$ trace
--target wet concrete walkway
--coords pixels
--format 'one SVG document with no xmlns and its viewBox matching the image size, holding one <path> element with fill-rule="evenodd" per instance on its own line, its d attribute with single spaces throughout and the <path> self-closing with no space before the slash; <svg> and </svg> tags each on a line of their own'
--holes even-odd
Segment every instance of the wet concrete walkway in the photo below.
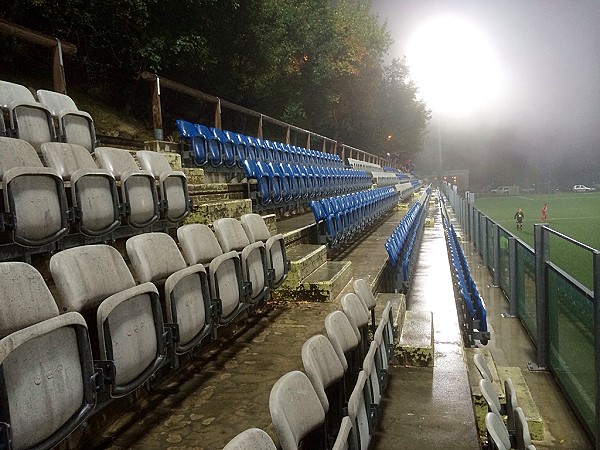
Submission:
<svg viewBox="0 0 600 450">
<path fill-rule="evenodd" d="M 447 257 L 445 239 L 438 206 L 431 205 L 428 217 L 434 220 L 434 226 L 425 230 L 416 266 L 407 298 L 407 310 L 433 311 L 434 333 L 434 366 L 430 368 L 411 368 L 396 366 L 390 370 L 390 385 L 386 395 L 380 432 L 376 433 L 374 448 L 381 450 L 404 449 L 453 449 L 476 450 L 480 448 L 477 434 L 462 340 L 459 330 L 450 269 Z"/>
</svg>

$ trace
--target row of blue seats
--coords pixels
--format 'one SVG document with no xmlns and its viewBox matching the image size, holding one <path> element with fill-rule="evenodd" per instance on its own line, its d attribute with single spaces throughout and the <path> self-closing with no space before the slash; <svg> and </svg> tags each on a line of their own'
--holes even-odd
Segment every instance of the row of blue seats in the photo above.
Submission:
<svg viewBox="0 0 600 450">
<path fill-rule="evenodd" d="M 371 187 L 371 178 L 363 171 L 330 167 L 311 166 L 286 163 L 279 163 L 250 160 L 244 160 L 243 165 L 246 177 L 257 181 L 257 204 L 263 206 L 302 201 L 304 200 L 368 189 Z"/>
<path fill-rule="evenodd" d="M 389 257 L 392 268 L 394 288 L 401 292 L 406 292 L 409 286 L 410 276 L 413 266 L 413 262 L 417 252 L 412 252 L 418 245 L 422 232 L 425 218 L 426 206 L 428 203 L 430 192 L 429 186 L 419 200 L 414 203 L 402 220 L 388 239 L 384 245 Z"/>
<path fill-rule="evenodd" d="M 487 317 L 485 305 L 478 291 L 469 269 L 468 264 L 453 226 L 449 221 L 446 215 L 443 219 L 446 232 L 449 256 L 456 292 L 462 312 L 463 318 L 461 326 L 463 325 L 468 344 L 472 345 L 477 341 L 484 345 L 488 343 L 490 336 L 487 326 Z"/>
<path fill-rule="evenodd" d="M 398 194 L 393 187 L 385 187 L 372 190 L 321 199 L 310 202 L 310 206 L 318 226 L 319 238 L 331 247 L 335 247 L 354 240 L 356 236 L 374 223 L 396 205 L 398 201 Z"/>
<path fill-rule="evenodd" d="M 175 121 L 179 131 L 181 140 L 189 145 L 196 165 L 200 166 L 209 165 L 213 167 L 242 167 L 244 160 L 256 160 L 279 163 L 301 164 L 334 167 L 343 167 L 343 160 L 337 155 L 274 141 L 266 140 L 234 132 L 192 123 L 181 119 Z"/>
</svg>

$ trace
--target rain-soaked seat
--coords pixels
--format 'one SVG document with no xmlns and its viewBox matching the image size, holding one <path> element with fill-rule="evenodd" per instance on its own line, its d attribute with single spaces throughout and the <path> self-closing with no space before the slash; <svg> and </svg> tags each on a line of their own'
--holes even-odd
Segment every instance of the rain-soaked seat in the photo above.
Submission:
<svg viewBox="0 0 600 450">
<path fill-rule="evenodd" d="M 66 235 L 69 230 L 68 208 L 66 192 L 62 178 L 56 170 L 44 167 L 35 149 L 27 142 L 23 140 L 4 137 L 0 137 L 0 177 L 2 181 L 3 199 L 3 208 L 0 215 L 0 231 L 10 231 L 12 240 L 18 244 L 29 247 L 38 247 L 57 241 Z"/>
<path fill-rule="evenodd" d="M 215 327 L 226 325 L 238 315 L 247 305 L 246 299 L 249 286 L 243 281 L 242 268 L 238 252 L 232 251 L 224 253 L 217 239 L 212 231 L 206 224 L 189 224 L 178 228 L 177 236 L 180 243 L 183 255 L 188 265 L 203 264 L 207 270 L 210 288 L 210 297 L 213 303 L 213 311 L 215 318 Z"/>
<path fill-rule="evenodd" d="M 251 243 L 262 241 L 265 245 L 267 260 L 270 272 L 269 278 L 272 290 L 278 287 L 285 281 L 291 263 L 287 260 L 284 239 L 282 234 L 277 234 L 272 236 L 263 218 L 259 214 L 251 213 L 242 215 L 241 220 L 242 225 Z"/>
<path fill-rule="evenodd" d="M 108 147 L 98 147 L 95 151 L 96 158 L 100 167 L 109 171 L 120 184 L 121 192 L 121 203 L 125 204 L 126 221 L 134 228 L 144 228 L 156 222 L 160 216 L 158 196 L 154 175 L 150 172 L 139 169 L 133 156 L 126 150 Z"/>
<path fill-rule="evenodd" d="M 78 311 L 97 327 L 97 343 L 94 347 L 94 356 L 106 366 L 108 371 L 114 371 L 114 376 L 106 378 L 106 388 L 110 397 L 119 397 L 129 394 L 149 379 L 166 361 L 167 343 L 158 291 L 154 284 L 147 282 L 137 285 L 123 258 L 115 248 L 102 244 L 76 247 L 61 251 L 53 255 L 50 260 L 50 270 L 60 297 L 60 307 L 64 312 Z"/>
<path fill-rule="evenodd" d="M 222 218 L 214 221 L 213 226 L 216 236 L 221 247 L 224 252 L 235 251 L 239 253 L 242 265 L 242 269 L 244 281 L 250 283 L 250 294 L 248 300 L 250 304 L 255 304 L 266 298 L 270 291 L 268 280 L 268 267 L 265 246 L 262 241 L 251 243 L 242 225 L 237 219 L 231 218 Z"/>
<path fill-rule="evenodd" d="M 60 315 L 53 297 L 40 274 L 34 267 L 22 262 L 0 262 L 0 387 L 0 421 L 4 429 L 0 436 L 0 448 L 7 449 L 52 448 L 83 423 L 92 414 L 96 402 L 93 361 L 87 325 L 83 317 L 78 312 L 70 312 Z M 5 440 L 9 435 L 13 438 L 11 444 Z"/>
<path fill-rule="evenodd" d="M 202 264 L 187 265 L 173 238 L 165 233 L 143 233 L 127 239 L 126 246 L 127 253 L 130 260 L 134 277 L 138 283 L 151 282 L 163 288 L 167 323 L 177 324 L 178 338 L 175 346 L 177 354 L 183 354 L 197 347 L 206 337 L 210 337 L 212 329 L 212 310 L 207 277 L 205 269 Z"/>
<path fill-rule="evenodd" d="M 222 450 L 276 450 L 277 448 L 268 434 L 263 430 L 256 428 L 251 428 L 246 430 L 245 430 L 234 437 Z"/>
<path fill-rule="evenodd" d="M 59 127 L 59 139 L 64 142 L 80 145 L 85 148 L 90 152 L 93 152 L 96 145 L 96 139 L 94 123 L 92 118 L 89 113 L 79 110 L 72 98 L 67 95 L 52 91 L 44 90 L 38 90 L 37 95 L 40 103 L 46 107 L 57 120 Z"/>
<path fill-rule="evenodd" d="M 98 168 L 91 155 L 85 148 L 77 144 L 59 143 L 45 143 L 40 147 L 47 166 L 57 170 L 63 180 L 70 183 L 71 196 L 75 219 L 81 233 L 91 236 L 98 236 L 111 232 L 120 225 L 120 215 L 118 189 L 113 175 L 107 171 Z"/>
<path fill-rule="evenodd" d="M 142 169 L 152 173 L 158 182 L 163 210 L 163 215 L 169 222 L 176 223 L 181 221 L 189 214 L 191 207 L 190 197 L 188 191 L 187 178 L 183 172 L 173 170 L 164 155 L 158 152 L 150 151 L 137 151 L 136 157 Z"/>
</svg>

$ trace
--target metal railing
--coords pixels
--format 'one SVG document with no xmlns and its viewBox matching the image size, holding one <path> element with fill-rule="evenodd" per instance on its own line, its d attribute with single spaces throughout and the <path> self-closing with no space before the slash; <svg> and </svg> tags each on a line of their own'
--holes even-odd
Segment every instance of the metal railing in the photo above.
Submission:
<svg viewBox="0 0 600 450">
<path fill-rule="evenodd" d="M 530 368 L 546 369 L 552 372 L 595 445 L 595 449 L 600 449 L 600 357 L 600 303 L 596 300 L 600 299 L 600 251 L 586 245 L 543 224 L 534 224 L 534 249 L 530 247 L 474 207 L 474 196 L 467 192 L 465 197 L 459 195 L 455 186 L 444 184 L 440 187 L 450 203 L 463 230 L 463 237 L 473 243 L 493 277 L 494 285 L 502 289 L 510 305 L 509 314 L 518 317 L 525 327 L 537 349 L 536 361 L 530 364 Z M 577 253 L 578 257 L 588 257 L 591 261 L 589 272 L 578 277 L 591 281 L 591 289 L 553 261 L 552 249 Z"/>
</svg>

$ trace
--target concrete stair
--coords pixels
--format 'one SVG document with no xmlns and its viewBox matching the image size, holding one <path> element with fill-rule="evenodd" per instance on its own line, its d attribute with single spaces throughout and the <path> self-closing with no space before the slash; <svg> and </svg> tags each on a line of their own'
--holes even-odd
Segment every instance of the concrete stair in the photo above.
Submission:
<svg viewBox="0 0 600 450">
<path fill-rule="evenodd" d="M 291 269 L 285 282 L 273 294 L 274 300 L 289 301 L 329 302 L 334 300 L 350 280 L 352 276 L 350 261 L 327 261 L 327 246 L 301 243 L 285 249 L 287 256 L 291 263 Z"/>
<path fill-rule="evenodd" d="M 432 367 L 434 363 L 434 345 L 433 322 L 433 316 L 431 311 L 419 311 L 407 310 L 404 315 L 404 319 L 398 341 L 394 353 L 399 363 L 408 367 Z"/>
</svg>

